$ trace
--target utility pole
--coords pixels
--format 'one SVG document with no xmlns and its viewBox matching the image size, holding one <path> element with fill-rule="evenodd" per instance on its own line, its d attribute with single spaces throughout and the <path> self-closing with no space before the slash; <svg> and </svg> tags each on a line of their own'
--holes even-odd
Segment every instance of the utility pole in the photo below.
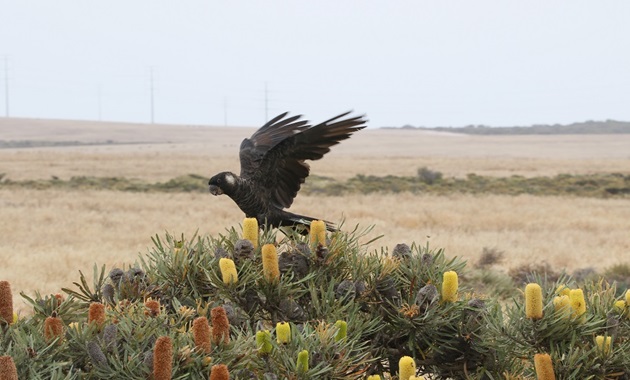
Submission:
<svg viewBox="0 0 630 380">
<path fill-rule="evenodd" d="M 150 69 L 150 116 L 151 124 L 154 124 L 154 83 L 153 66 L 151 66 Z"/>
<path fill-rule="evenodd" d="M 267 82 L 265 82 L 265 88 L 264 86 L 265 96 L 264 100 L 265 104 L 265 123 L 269 120 L 268 115 L 268 89 Z"/>
<path fill-rule="evenodd" d="M 4 56 L 5 66 L 4 70 L 5 78 L 5 115 L 7 118 L 10 116 L 9 107 L 9 69 L 8 67 L 9 63 L 8 56 Z"/>
</svg>

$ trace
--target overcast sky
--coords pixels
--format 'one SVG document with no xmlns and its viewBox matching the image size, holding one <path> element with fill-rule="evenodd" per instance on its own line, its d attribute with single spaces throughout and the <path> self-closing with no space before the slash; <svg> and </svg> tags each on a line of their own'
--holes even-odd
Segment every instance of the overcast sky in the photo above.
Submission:
<svg viewBox="0 0 630 380">
<path fill-rule="evenodd" d="M 350 109 L 367 114 L 372 126 L 456 126 L 479 124 L 498 126 L 613 119 L 630 121 L 630 1 L 514 1 L 510 0 L 414 1 L 197 1 L 119 0 L 98 1 L 36 0 L 0 0 L 0 84 L 0 116 L 6 115 L 4 57 L 8 65 L 9 112 L 10 116 L 149 122 L 151 118 L 151 96 L 153 92 L 155 122 L 255 126 L 282 111 L 300 113 L 315 121 Z"/>
</svg>

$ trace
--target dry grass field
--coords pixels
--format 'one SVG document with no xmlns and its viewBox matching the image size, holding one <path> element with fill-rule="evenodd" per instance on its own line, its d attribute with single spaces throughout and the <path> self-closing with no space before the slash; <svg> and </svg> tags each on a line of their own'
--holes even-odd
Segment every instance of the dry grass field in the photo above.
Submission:
<svg viewBox="0 0 630 380">
<path fill-rule="evenodd" d="M 590 266 L 600 269 L 618 263 L 630 262 L 630 199 L 597 199 L 593 198 L 475 195 L 434 196 L 405 194 L 372 194 L 318 198 L 300 195 L 290 210 L 335 221 L 345 218 L 346 227 L 375 225 L 373 236 L 384 234 L 371 248 L 390 247 L 400 242 L 425 244 L 428 240 L 433 247 L 444 247 L 448 256 L 460 256 L 476 262 L 484 247 L 505 251 L 504 268 L 539 260 L 570 270 Z M 10 189 L 0 187 L 0 259 L 0 279 L 11 281 L 16 296 L 19 291 L 57 292 L 78 278 L 78 270 L 90 272 L 94 263 L 112 265 L 130 264 L 151 245 L 150 236 L 167 231 L 174 234 L 215 234 L 241 222 L 243 215 L 228 198 L 194 193 L 134 193 L 130 192 Z M 115 176 L 161 182 L 188 173 L 209 176 L 221 170 L 238 171 L 237 151 L 241 140 L 251 134 L 252 128 L 151 125 L 17 119 L 0 119 L 0 141 L 75 141 L 100 145 L 0 149 L 0 172 L 12 180 L 62 178 L 84 175 L 101 177 Z M 312 164 L 312 173 L 342 179 L 358 174 L 393 175 L 414 175 L 419 167 L 425 166 L 449 176 L 461 177 L 469 173 L 497 176 L 521 175 L 530 176 L 608 172 L 630 173 L 630 135 L 538 136 L 472 136 L 404 130 L 368 129 L 335 147 L 325 159 Z"/>
</svg>

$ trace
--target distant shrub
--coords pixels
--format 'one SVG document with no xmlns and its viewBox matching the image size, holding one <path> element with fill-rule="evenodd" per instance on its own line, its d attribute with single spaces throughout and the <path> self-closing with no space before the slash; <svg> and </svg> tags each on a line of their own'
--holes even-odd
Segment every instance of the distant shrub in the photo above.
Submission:
<svg viewBox="0 0 630 380">
<path fill-rule="evenodd" d="M 431 185 L 439 181 L 443 178 L 443 174 L 441 172 L 432 170 L 426 167 L 422 167 L 417 170 L 417 175 L 421 182 Z"/>
<path fill-rule="evenodd" d="M 481 269 L 486 268 L 499 263 L 503 260 L 504 256 L 504 252 L 500 251 L 496 248 L 483 247 L 482 252 L 476 266 Z"/>
</svg>

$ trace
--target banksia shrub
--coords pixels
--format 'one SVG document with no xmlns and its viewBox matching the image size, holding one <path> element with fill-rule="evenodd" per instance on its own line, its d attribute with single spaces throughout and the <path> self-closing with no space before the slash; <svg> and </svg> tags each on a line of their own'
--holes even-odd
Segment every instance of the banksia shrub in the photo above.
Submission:
<svg viewBox="0 0 630 380">
<path fill-rule="evenodd" d="M 586 304 L 583 291 L 582 289 L 571 289 L 569 297 L 570 297 L 571 305 L 573 311 L 573 315 L 577 317 L 582 316 L 586 311 Z"/>
<path fill-rule="evenodd" d="M 196 349 L 202 352 L 207 353 L 211 353 L 211 330 L 210 326 L 206 317 L 198 317 L 193 321 L 192 328 L 193 337 L 195 344 Z"/>
<path fill-rule="evenodd" d="M 5 380 L 18 380 L 17 369 L 13 360 L 12 356 L 0 356 L 0 379 Z"/>
<path fill-rule="evenodd" d="M 211 368 L 210 379 L 211 380 L 229 380 L 229 372 L 227 366 L 223 364 L 217 364 L 219 365 L 215 365 Z"/>
<path fill-rule="evenodd" d="M 222 258 L 219 260 L 219 264 L 223 282 L 227 285 L 234 284 L 238 282 L 238 276 L 234 261 L 228 258 Z"/>
<path fill-rule="evenodd" d="M 55 315 L 46 318 L 44 324 L 44 337 L 46 342 L 49 343 L 53 340 L 58 338 L 60 343 L 63 338 L 63 332 L 64 332 L 62 320 Z"/>
<path fill-rule="evenodd" d="M 403 356 L 399 361 L 399 379 L 408 379 L 412 376 L 415 376 L 416 372 L 416 365 L 414 359 L 409 356 Z"/>
<path fill-rule="evenodd" d="M 215 345 L 228 344 L 230 340 L 230 326 L 228 318 L 225 309 L 222 307 L 216 307 L 211 310 L 212 334 L 212 341 Z"/>
<path fill-rule="evenodd" d="M 549 354 L 535 354 L 534 359 L 534 363 L 536 374 L 538 380 L 555 380 L 555 375 L 551 357 Z"/>
<path fill-rule="evenodd" d="M 543 308 L 542 289 L 539 284 L 533 283 L 529 283 L 525 289 L 525 307 L 526 317 L 533 320 L 541 319 L 543 316 Z"/>
<path fill-rule="evenodd" d="M 155 341 L 153 356 L 153 380 L 169 380 L 171 379 L 173 360 L 173 347 L 171 338 L 167 336 L 161 336 Z"/>
<path fill-rule="evenodd" d="M 276 247 L 272 244 L 265 244 L 262 248 L 262 256 L 263 274 L 265 279 L 269 282 L 274 282 L 279 280 L 280 273 L 279 269 L 278 258 Z"/>
<path fill-rule="evenodd" d="M 243 239 L 249 240 L 252 244 L 254 248 L 257 248 L 258 246 L 259 226 L 256 218 L 245 218 L 243 222 Z"/>
<path fill-rule="evenodd" d="M 291 340 L 291 328 L 289 323 L 287 322 L 278 322 L 276 326 L 276 332 L 277 342 L 280 344 L 288 344 Z"/>
<path fill-rule="evenodd" d="M 311 222 L 309 235 L 310 241 L 310 247 L 317 247 L 320 243 L 322 246 L 326 246 L 326 223 L 321 220 L 315 220 Z"/>
<path fill-rule="evenodd" d="M 458 274 L 454 271 L 448 271 L 443 273 L 442 294 L 442 301 L 447 302 L 453 302 L 457 301 L 458 297 Z"/>
<path fill-rule="evenodd" d="M 9 281 L 0 281 L 0 325 L 7 324 L 11 324 L 13 320 L 13 302 L 11 288 Z"/>
<path fill-rule="evenodd" d="M 106 320 L 105 311 L 105 307 L 102 303 L 96 302 L 92 302 L 89 307 L 88 314 L 88 323 L 94 323 L 100 327 L 103 326 Z"/>
</svg>

